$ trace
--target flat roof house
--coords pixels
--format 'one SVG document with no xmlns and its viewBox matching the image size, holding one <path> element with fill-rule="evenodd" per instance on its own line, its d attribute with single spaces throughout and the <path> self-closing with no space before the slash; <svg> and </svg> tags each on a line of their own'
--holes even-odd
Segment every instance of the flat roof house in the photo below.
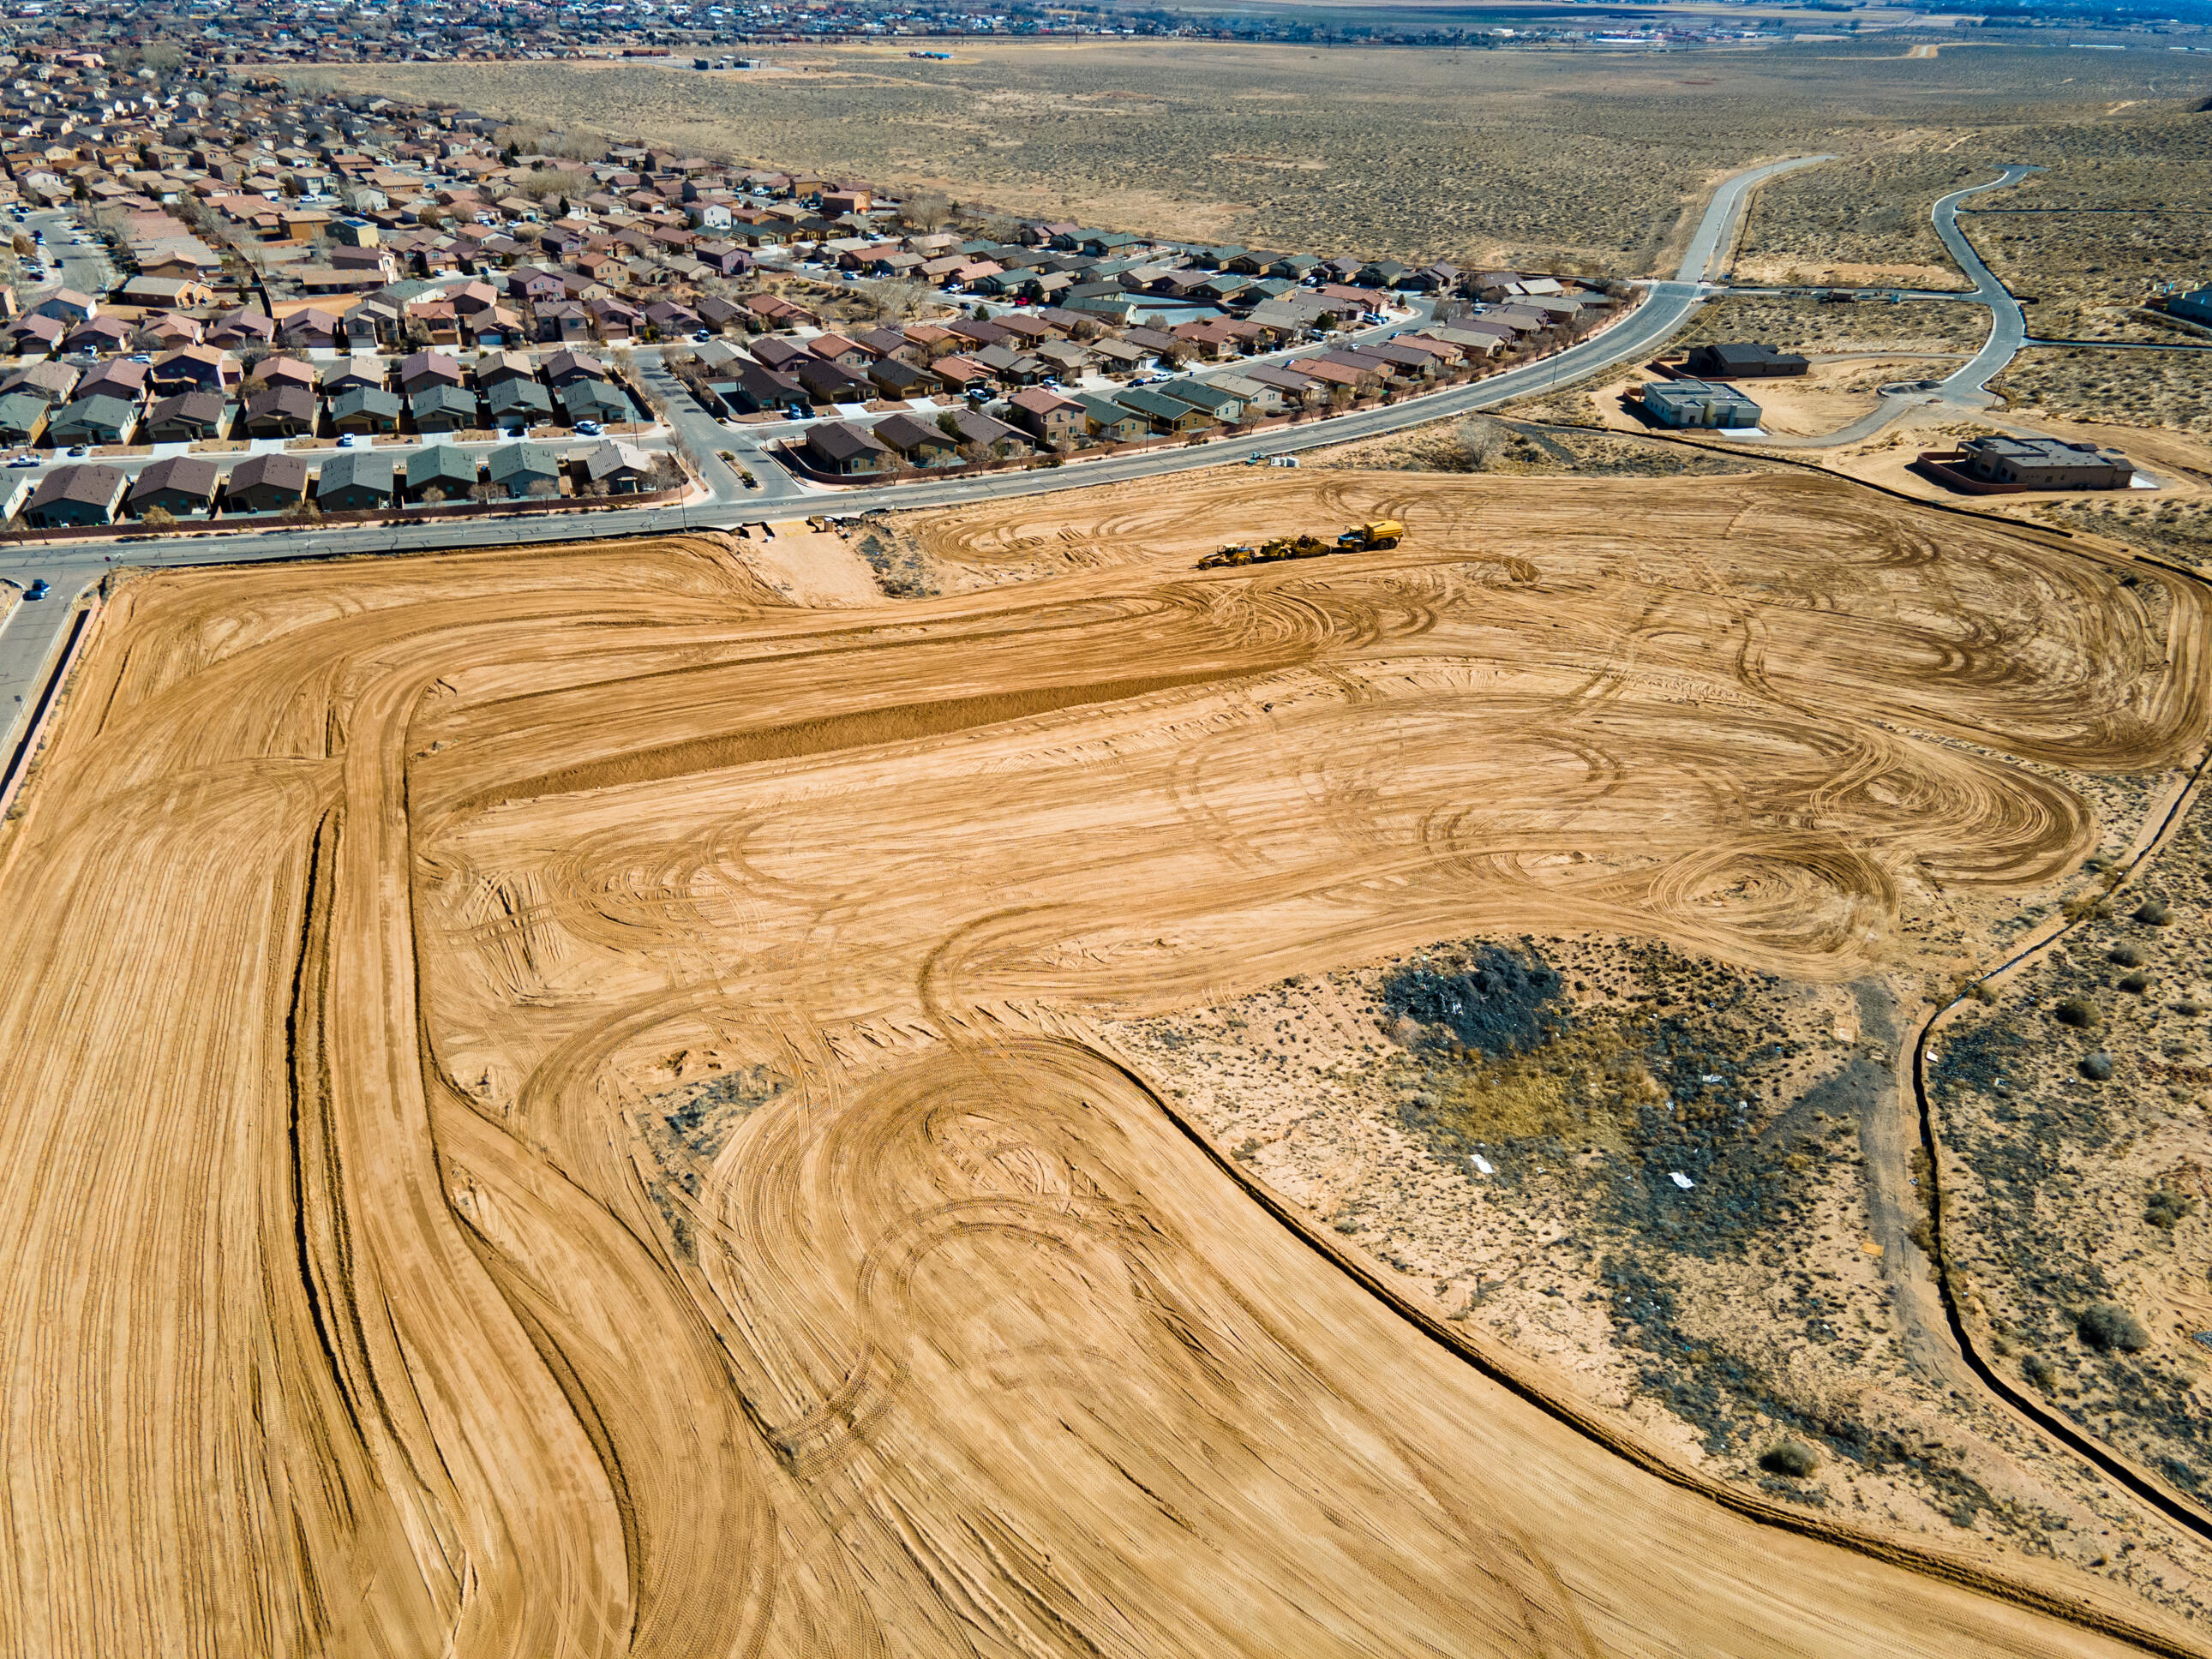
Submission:
<svg viewBox="0 0 2212 1659">
<path fill-rule="evenodd" d="M 1802 375 L 1808 372 L 1808 362 L 1803 356 L 1782 351 L 1769 343 L 1729 342 L 1698 345 L 1690 350 L 1686 366 L 1690 374 L 1705 379 L 1766 378 Z"/>
<path fill-rule="evenodd" d="M 100 465 L 81 465 L 59 468 L 47 474 L 21 511 L 25 523 L 33 529 L 57 529 L 110 523 L 124 494 L 126 479 L 120 468 Z"/>
<path fill-rule="evenodd" d="M 1963 470 L 1976 479 L 2033 489 L 2102 489 L 2130 488 L 2134 472 L 2133 464 L 2118 452 L 2100 450 L 2094 446 L 2042 437 L 1984 436 L 1962 443 Z"/>
<path fill-rule="evenodd" d="M 177 518 L 204 514 L 211 510 L 220 480 L 217 463 L 205 457 L 178 456 L 159 459 L 141 471 L 127 494 L 130 514 L 142 519 L 149 509 L 157 507 Z"/>
<path fill-rule="evenodd" d="M 1689 379 L 1648 383 L 1642 390 L 1642 404 L 1645 412 L 1662 425 L 1672 428 L 1745 428 L 1757 427 L 1762 415 L 1759 405 L 1731 386 Z"/>
</svg>

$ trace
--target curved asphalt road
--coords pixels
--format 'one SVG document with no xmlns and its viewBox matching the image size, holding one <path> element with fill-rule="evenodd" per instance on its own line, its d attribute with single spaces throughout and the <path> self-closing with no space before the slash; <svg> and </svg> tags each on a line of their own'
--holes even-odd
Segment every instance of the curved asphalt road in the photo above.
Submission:
<svg viewBox="0 0 2212 1659">
<path fill-rule="evenodd" d="M 854 513 L 878 507 L 928 507 L 1063 490 L 1219 465 L 1253 452 L 1269 456 L 1365 438 L 1565 385 L 1646 353 L 1674 332 L 1708 292 L 1707 281 L 1728 258 L 1751 192 L 1771 178 L 1829 159 L 1823 155 L 1770 162 L 1725 179 L 1707 205 L 1675 278 L 1650 283 L 1644 303 L 1609 328 L 1553 356 L 1463 386 L 1332 418 L 1307 422 L 1237 441 L 1165 449 L 1042 469 L 869 489 L 836 489 L 804 486 L 667 384 L 673 424 L 690 439 L 711 500 L 681 507 L 623 509 L 544 518 L 371 526 L 344 530 L 274 530 L 250 536 L 149 538 L 141 541 L 0 548 L 0 575 L 22 584 L 41 576 L 52 586 L 47 599 L 19 605 L 0 630 L 0 785 L 13 773 L 24 714 L 35 706 L 62 640 L 73 600 L 119 565 L 172 567 L 587 539 L 721 527 L 811 512 Z M 764 486 L 746 491 L 715 452 L 736 452 Z"/>
<path fill-rule="evenodd" d="M 1999 178 L 1948 194 L 1934 204 L 1931 216 L 1934 227 L 1947 251 L 1974 285 L 1972 292 L 1913 291 L 1910 298 L 1946 300 L 1984 305 L 1991 312 L 1991 331 L 1982 347 L 1971 359 L 1929 390 L 1883 395 L 1874 409 L 1843 427 L 1822 434 L 1770 436 L 1752 441 L 1762 447 L 1779 449 L 1816 449 L 1842 447 L 1871 436 L 1909 409 L 1941 404 L 1972 410 L 1987 409 L 2000 400 L 1985 391 L 1987 382 L 2007 367 L 2027 339 L 2024 315 L 2018 301 L 1987 267 L 1955 222 L 1959 204 L 1970 196 L 2012 185 L 2037 167 L 2008 163 Z"/>
</svg>

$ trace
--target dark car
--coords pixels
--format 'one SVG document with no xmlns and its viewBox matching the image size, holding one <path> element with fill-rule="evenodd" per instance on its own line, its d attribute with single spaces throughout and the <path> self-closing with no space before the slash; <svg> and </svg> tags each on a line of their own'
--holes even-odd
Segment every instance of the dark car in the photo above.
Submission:
<svg viewBox="0 0 2212 1659">
<path fill-rule="evenodd" d="M 46 598 L 49 591 L 49 585 L 45 579 L 38 579 L 33 580 L 25 592 L 26 600 L 39 600 Z"/>
</svg>

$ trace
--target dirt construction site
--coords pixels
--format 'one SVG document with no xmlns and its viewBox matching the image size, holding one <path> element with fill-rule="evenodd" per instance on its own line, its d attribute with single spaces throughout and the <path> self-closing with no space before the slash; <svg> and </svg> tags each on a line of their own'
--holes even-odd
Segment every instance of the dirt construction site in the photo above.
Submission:
<svg viewBox="0 0 2212 1659">
<path fill-rule="evenodd" d="M 2212 1552 L 2185 1491 L 2159 1510 L 2004 1403 L 1975 1404 L 1908 1226 L 1910 1021 L 2112 886 L 2187 801 L 2212 719 L 2203 585 L 2110 543 L 1920 506 L 1815 475 L 1545 479 L 1239 469 L 905 518 L 879 530 L 937 574 L 933 598 L 875 597 L 857 551 L 841 604 L 807 605 L 734 538 L 118 575 L 0 853 L 0 1263 L 6 1450 L 0 1650 L 37 1655 L 1823 1655 L 2205 1653 Z M 1559 1341 L 1474 1287 L 1490 1213 L 1528 1225 L 1569 1158 L 1609 1159 L 1644 1208 L 1724 1192 L 1725 1112 L 1641 1158 L 1638 1116 L 1704 1100 L 1589 1010 L 1613 994 L 1677 1013 L 1730 1003 L 1861 1091 L 1868 1199 L 1807 1192 L 1805 1249 L 1847 1256 L 1929 1400 L 1911 1444 L 1885 1464 L 1766 1401 L 1705 1416 L 1607 1357 L 1574 1261 L 1505 1293 L 1591 1313 Z M 1527 991 L 1527 1040 L 1477 1027 L 1401 967 L 1435 945 Z M 1196 569 L 1219 546 L 1393 519 L 1401 545 L 1242 568 Z M 1528 1056 L 1574 1034 L 1612 1088 L 1604 1123 L 1535 1087 Z M 1953 1423 L 1988 1502 L 1911 1497 Z M 1369 1178 L 1411 1137 L 1449 1181 L 1395 1201 Z M 1834 1359 L 1867 1417 L 1899 1421 L 1905 1386 Z M 1311 1016 L 1267 1036 L 1258 1000 L 1289 985 Z M 1721 1271 L 1635 1298 L 1741 1297 Z M 1406 1074 L 1394 1105 L 1358 1093 L 1364 1066 Z M 1717 1324 L 1683 1349 L 1692 1373 L 1729 1340 Z M 1779 1069 L 1735 1091 L 1785 1109 Z M 2177 1094 L 2168 1149 L 2204 1126 Z"/>
</svg>

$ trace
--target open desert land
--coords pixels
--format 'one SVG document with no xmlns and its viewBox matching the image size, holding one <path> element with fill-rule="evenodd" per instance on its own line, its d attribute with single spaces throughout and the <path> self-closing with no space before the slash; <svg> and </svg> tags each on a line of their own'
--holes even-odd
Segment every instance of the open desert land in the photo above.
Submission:
<svg viewBox="0 0 2212 1659">
<path fill-rule="evenodd" d="M 1668 270 L 1714 180 L 1765 157 L 1836 152 L 1838 162 L 1766 187 L 1753 205 L 1738 274 L 1960 285 L 1926 223 L 1928 203 L 2008 160 L 2141 155 L 2185 173 L 2212 120 L 2187 112 L 2212 89 L 2212 70 L 2160 57 L 1978 46 L 1915 59 L 1885 41 L 1650 57 L 1151 43 L 960 43 L 951 63 L 908 59 L 906 45 L 766 48 L 775 70 L 718 72 L 613 63 L 331 65 L 307 73 L 311 84 L 450 101 L 514 122 L 525 148 L 580 131 L 938 191 L 956 201 L 1162 234 L 1289 248 L 1637 275 Z"/>
<path fill-rule="evenodd" d="M 2129 861 L 2178 803 L 2208 737 L 2207 589 L 2100 544 L 1919 509 L 1811 474 L 1555 479 L 1239 469 L 913 517 L 882 532 L 943 579 L 938 597 L 816 610 L 785 602 L 729 538 L 118 576 L 0 860 L 0 1289 L 8 1304 L 1 1646 L 20 1653 L 1944 1655 L 2200 1653 L 2212 1544 L 2185 1497 L 2156 1512 L 1975 1381 L 1942 1322 L 1910 1083 L 1911 1033 L 1961 977 L 2134 885 L 2172 894 L 2180 951 L 2202 898 Z M 1978 1306 L 2052 1361 L 2055 1395 L 2131 1458 L 2193 1460 L 2203 1424 L 2185 1162 L 2205 1157 L 2201 1095 L 2132 1096 L 2151 1035 L 2195 1057 L 2201 1018 L 2177 1012 L 2126 1047 L 2036 1218 L 2094 1255 L 2105 1194 L 2154 1176 L 2174 1225 L 2127 1237 L 2146 1261 L 2009 1284 L 1974 1256 Z M 1409 527 L 1395 550 L 1238 571 L 1192 568 L 1218 542 L 1386 514 Z M 1946 1120 L 1944 1240 L 2011 1215 L 2027 1175 Z M 2075 1363 L 2082 1288 L 2124 1303 L 2148 1335 Z M 2136 1137 L 2128 1175 L 2090 1171 L 2112 1133 Z M 828 544 L 808 550 L 815 591 L 846 601 Z M 1985 1211 L 1957 1160 L 2008 1184 Z"/>
</svg>

